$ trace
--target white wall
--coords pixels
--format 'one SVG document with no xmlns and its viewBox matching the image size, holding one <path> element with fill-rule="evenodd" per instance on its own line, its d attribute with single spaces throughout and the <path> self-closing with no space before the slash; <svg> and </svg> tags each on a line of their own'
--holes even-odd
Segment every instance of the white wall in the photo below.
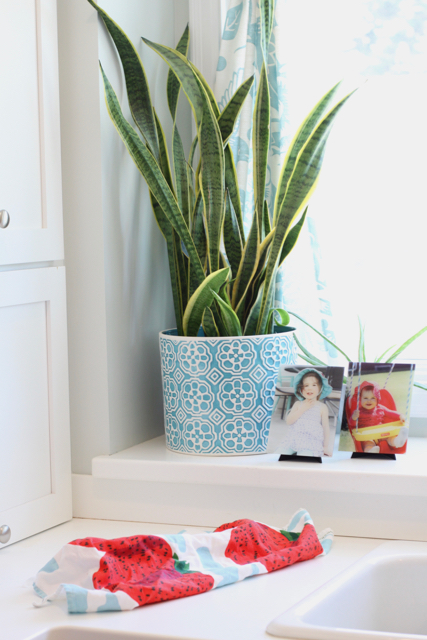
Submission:
<svg viewBox="0 0 427 640">
<path fill-rule="evenodd" d="M 127 102 L 116 51 L 92 7 L 84 0 L 58 0 L 61 104 L 66 265 L 68 273 L 68 316 L 70 363 L 70 393 L 73 472 L 90 474 L 92 456 L 115 452 L 163 433 L 163 420 L 158 331 L 175 326 L 165 245 L 152 214 L 146 185 L 127 153 L 107 114 L 100 84 L 98 56 L 123 105 Z M 167 134 L 171 131 L 165 91 L 167 69 L 159 57 L 142 43 L 140 35 L 173 47 L 188 20 L 188 0 L 104 0 L 100 4 L 132 39 L 146 68 L 154 104 Z M 181 108 L 179 124 L 188 146 L 190 133 L 189 113 Z"/>
</svg>

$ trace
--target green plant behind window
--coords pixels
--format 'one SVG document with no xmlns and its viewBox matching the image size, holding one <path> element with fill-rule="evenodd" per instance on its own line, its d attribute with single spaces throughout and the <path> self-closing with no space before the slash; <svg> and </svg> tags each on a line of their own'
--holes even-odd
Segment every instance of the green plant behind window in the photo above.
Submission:
<svg viewBox="0 0 427 640">
<path fill-rule="evenodd" d="M 328 338 L 301 317 L 293 312 L 288 313 L 298 319 L 319 335 L 334 348 L 345 357 L 348 362 L 372 362 L 366 358 L 365 345 L 365 329 L 359 317 L 359 345 L 357 358 L 351 360 L 347 354 Z M 388 354 L 395 348 L 395 344 L 387 349 L 379 356 L 372 361 L 377 362 L 382 362 L 391 363 L 413 342 L 427 331 L 427 326 L 415 334 L 389 355 Z M 293 336 L 300 350 L 299 357 L 313 365 L 322 366 L 328 366 L 324 362 L 308 351 L 300 342 L 296 335 Z M 427 391 L 427 387 L 417 382 L 413 385 Z M 386 360 L 383 359 L 387 356 Z"/>
<path fill-rule="evenodd" d="M 254 210 L 252 224 L 246 237 L 244 232 L 238 182 L 233 155 L 228 143 L 243 104 L 254 82 L 253 76 L 239 87 L 221 113 L 212 91 L 205 79 L 188 59 L 189 31 L 187 27 L 175 50 L 143 38 L 144 43 L 159 54 L 170 67 L 167 82 L 167 100 L 173 124 L 170 159 L 163 129 L 152 104 L 146 75 L 137 51 L 120 27 L 92 0 L 87 0 L 98 12 L 115 44 L 123 66 L 130 109 L 136 129 L 125 119 L 116 95 L 101 66 L 107 107 L 112 120 L 128 151 L 148 185 L 154 214 L 167 246 L 176 321 L 179 335 L 196 336 L 202 324 L 206 336 L 249 335 L 271 333 L 274 322 L 274 288 L 277 271 L 294 247 L 306 217 L 307 205 L 317 183 L 325 151 L 325 146 L 336 116 L 351 94 L 333 104 L 339 83 L 322 98 L 303 122 L 289 147 L 281 172 L 273 212 L 269 211 L 265 197 L 270 130 L 270 100 L 266 61 L 273 21 L 274 0 L 260 0 L 261 26 L 264 60 L 260 75 L 253 112 L 253 136 Z M 196 124 L 197 134 L 187 159 L 176 123 L 177 104 L 181 88 L 190 103 Z M 201 154 L 198 163 L 194 162 L 196 146 Z"/>
</svg>

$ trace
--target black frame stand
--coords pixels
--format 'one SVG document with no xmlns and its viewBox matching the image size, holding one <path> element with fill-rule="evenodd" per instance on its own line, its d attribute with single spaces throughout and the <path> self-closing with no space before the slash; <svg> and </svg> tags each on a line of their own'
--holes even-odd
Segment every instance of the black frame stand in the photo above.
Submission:
<svg viewBox="0 0 427 640">
<path fill-rule="evenodd" d="M 396 460 L 396 455 L 394 454 L 374 454 L 363 452 L 354 452 L 351 457 L 352 458 L 368 458 L 376 460 L 374 459 L 392 460 Z"/>
<path fill-rule="evenodd" d="M 279 461 L 285 461 L 308 462 L 313 462 L 322 463 L 322 459 L 321 457 L 309 456 L 303 456 L 294 454 L 290 455 L 285 454 L 281 454 L 279 458 Z"/>
</svg>

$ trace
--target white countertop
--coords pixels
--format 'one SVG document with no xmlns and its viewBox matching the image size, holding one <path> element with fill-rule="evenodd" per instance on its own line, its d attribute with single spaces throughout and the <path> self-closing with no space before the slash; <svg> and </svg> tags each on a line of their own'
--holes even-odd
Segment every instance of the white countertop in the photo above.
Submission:
<svg viewBox="0 0 427 640">
<path fill-rule="evenodd" d="M 162 635 L 203 640 L 272 640 L 265 632 L 266 625 L 278 615 L 383 542 L 379 539 L 336 537 L 331 552 L 327 555 L 268 574 L 254 577 L 210 592 L 187 598 L 151 605 L 126 612 L 67 614 L 65 602 L 56 602 L 44 608 L 34 608 L 32 604 L 37 598 L 30 587 L 24 584 L 66 543 L 77 538 L 89 536 L 112 538 L 143 533 L 158 534 L 179 532 L 184 528 L 180 525 L 168 525 L 102 520 L 76 519 L 0 550 L 0 634 L 6 640 L 24 640 L 45 629 L 61 625 L 74 625 L 126 631 L 139 631 L 144 635 Z M 284 511 L 283 527 L 293 514 Z M 205 530 L 200 527 L 186 527 L 187 532 Z"/>
</svg>

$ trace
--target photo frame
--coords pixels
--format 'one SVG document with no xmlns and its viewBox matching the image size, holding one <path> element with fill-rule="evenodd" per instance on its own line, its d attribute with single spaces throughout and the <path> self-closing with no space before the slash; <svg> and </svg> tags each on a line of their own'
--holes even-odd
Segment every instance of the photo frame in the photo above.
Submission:
<svg viewBox="0 0 427 640">
<path fill-rule="evenodd" d="M 345 396 L 345 388 L 343 383 L 344 367 L 323 366 L 283 365 L 279 371 L 270 430 L 269 452 L 273 452 L 288 456 L 299 456 L 303 458 L 319 458 L 333 455 L 336 430 L 341 423 Z"/>
<path fill-rule="evenodd" d="M 392 455 L 405 453 L 409 434 L 410 410 L 415 368 L 415 364 L 349 362 L 345 404 L 339 443 L 339 451 L 350 451 L 357 454 L 373 454 Z"/>
</svg>

